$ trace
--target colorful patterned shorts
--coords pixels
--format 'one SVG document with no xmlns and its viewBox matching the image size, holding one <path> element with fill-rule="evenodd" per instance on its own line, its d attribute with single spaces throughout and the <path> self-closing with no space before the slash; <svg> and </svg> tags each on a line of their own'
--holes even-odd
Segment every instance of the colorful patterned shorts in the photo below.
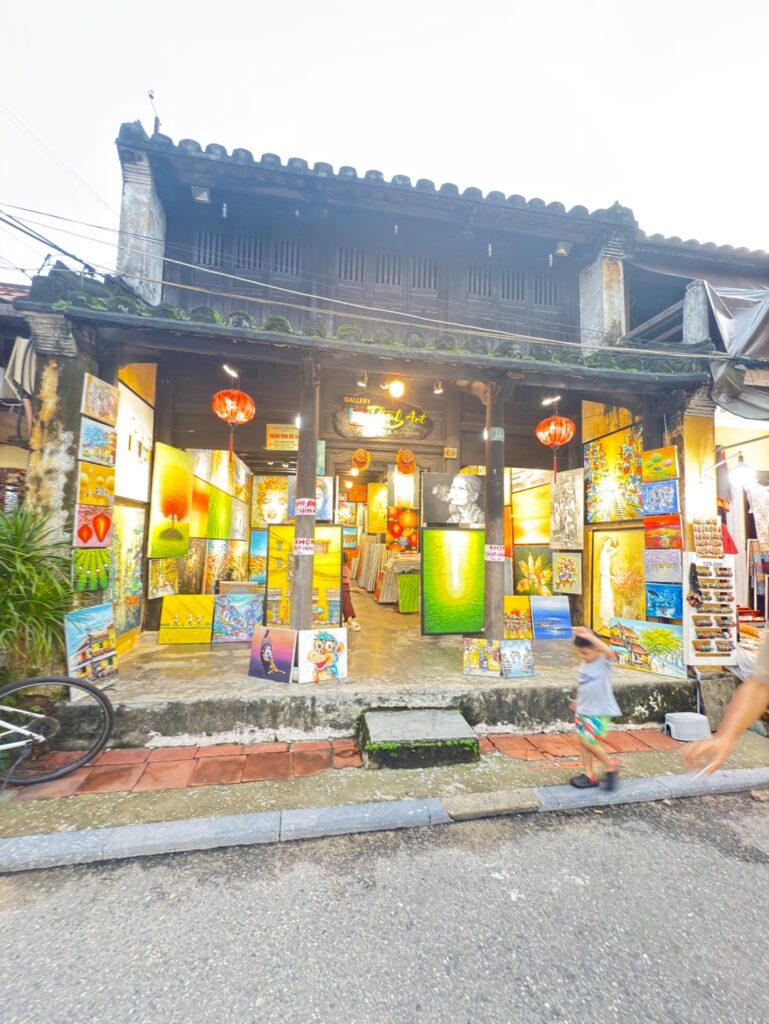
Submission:
<svg viewBox="0 0 769 1024">
<path fill-rule="evenodd" d="M 597 746 L 599 741 L 604 738 L 612 722 L 611 718 L 607 716 L 588 716 L 576 714 L 574 721 L 578 736 L 586 741 L 590 745 Z"/>
</svg>

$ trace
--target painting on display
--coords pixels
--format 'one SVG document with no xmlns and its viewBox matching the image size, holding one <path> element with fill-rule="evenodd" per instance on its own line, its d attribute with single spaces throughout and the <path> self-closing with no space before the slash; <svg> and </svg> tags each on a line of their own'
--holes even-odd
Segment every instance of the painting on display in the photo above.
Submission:
<svg viewBox="0 0 769 1024">
<path fill-rule="evenodd" d="M 247 504 L 235 498 L 232 498 L 231 517 L 230 531 L 229 535 L 232 540 L 243 541 L 248 540 L 249 515 Z"/>
<path fill-rule="evenodd" d="M 592 579 L 591 620 L 593 631 L 608 636 L 611 618 L 641 619 L 645 616 L 644 543 L 644 531 L 641 527 L 631 529 L 597 530 L 592 533 Z"/>
<path fill-rule="evenodd" d="M 503 506 L 503 533 L 505 553 L 506 559 L 511 559 L 513 554 L 513 539 L 512 516 L 512 511 L 509 505 Z"/>
<path fill-rule="evenodd" d="M 252 530 L 250 533 L 248 575 L 249 581 L 265 585 L 267 576 L 267 558 L 268 550 L 267 543 L 268 535 L 267 530 Z"/>
<path fill-rule="evenodd" d="M 653 483 L 661 481 L 676 479 L 679 475 L 677 447 L 672 446 L 644 451 L 642 453 L 642 478 L 644 483 Z"/>
<path fill-rule="evenodd" d="M 347 500 L 356 503 L 365 503 L 367 500 L 367 484 L 353 484 L 349 490 L 345 487 Z"/>
<path fill-rule="evenodd" d="M 253 633 L 249 671 L 249 676 L 272 682 L 291 683 L 297 640 L 297 632 L 291 629 L 257 626 Z"/>
<path fill-rule="evenodd" d="M 250 498 L 251 472 L 248 467 L 238 456 L 234 456 L 234 470 L 233 477 L 234 491 L 233 496 L 238 500 L 244 502 L 248 505 Z"/>
<path fill-rule="evenodd" d="M 585 492 L 585 513 L 587 523 L 615 522 L 638 519 L 642 517 L 641 470 L 642 436 L 642 424 L 637 424 L 587 443 L 584 448 Z"/>
<path fill-rule="evenodd" d="M 315 493 L 316 509 L 316 522 L 332 522 L 334 505 L 334 477 L 316 477 Z M 293 476 L 289 478 L 288 505 L 288 518 L 293 519 L 295 515 L 296 477 Z"/>
<path fill-rule="evenodd" d="M 664 583 L 682 583 L 682 554 L 680 549 L 646 549 L 643 554 L 644 570 L 644 575 L 647 582 Z"/>
<path fill-rule="evenodd" d="M 357 525 L 357 503 L 343 500 L 337 502 L 335 523 L 338 525 L 351 527 Z"/>
<path fill-rule="evenodd" d="M 610 625 L 610 645 L 620 664 L 625 667 L 682 678 L 686 678 L 687 672 L 684 662 L 683 630 L 681 626 L 636 620 L 613 618 Z"/>
<path fill-rule="evenodd" d="M 77 505 L 75 510 L 74 525 L 74 547 L 79 548 L 103 548 L 110 547 L 112 542 L 113 516 L 113 508 L 101 506 Z"/>
<path fill-rule="evenodd" d="M 683 590 L 681 585 L 660 583 L 652 584 L 646 583 L 646 617 L 657 617 L 679 619 L 683 618 Z"/>
<path fill-rule="evenodd" d="M 552 486 L 550 513 L 550 543 L 553 548 L 577 551 L 582 551 L 584 544 L 584 471 L 580 469 L 559 472 Z"/>
<path fill-rule="evenodd" d="M 230 496 L 234 495 L 235 483 L 235 477 L 234 454 L 227 450 L 212 450 L 211 455 L 211 474 L 210 483 L 217 488 Z"/>
<path fill-rule="evenodd" d="M 504 624 L 504 639 L 520 640 L 533 638 L 530 604 L 530 598 L 526 596 L 519 596 L 505 595 L 504 600 L 503 620 Z"/>
<path fill-rule="evenodd" d="M 203 593 L 204 583 L 204 577 L 207 553 L 207 540 L 195 538 L 190 540 L 190 544 L 187 554 L 182 558 L 177 559 L 177 568 L 178 594 L 198 594 Z"/>
<path fill-rule="evenodd" d="M 148 577 L 147 598 L 151 599 L 178 594 L 178 568 L 177 559 L 148 559 Z"/>
<path fill-rule="evenodd" d="M 140 627 L 142 609 L 144 530 L 146 514 L 145 509 L 116 504 L 113 509 L 112 556 L 115 569 L 110 589 L 110 596 L 113 603 L 116 634 L 120 636 Z"/>
<path fill-rule="evenodd" d="M 501 659 L 500 642 L 487 640 L 481 638 L 463 637 L 463 674 L 481 676 L 492 676 L 499 677 L 501 673 Z"/>
<path fill-rule="evenodd" d="M 582 594 L 582 552 L 567 552 L 553 551 L 553 592 L 560 594 Z"/>
<path fill-rule="evenodd" d="M 195 538 L 207 538 L 210 506 L 211 485 L 196 476 L 193 478 L 192 493 L 192 503 L 190 515 L 190 537 Z"/>
<path fill-rule="evenodd" d="M 78 593 L 90 592 L 106 588 L 110 585 L 111 569 L 111 549 L 73 549 L 73 588 Z"/>
<path fill-rule="evenodd" d="M 118 674 L 115 627 L 112 603 L 107 603 L 94 607 L 79 609 L 64 615 L 64 627 L 68 675 L 72 678 L 89 682 L 102 687 L 116 680 Z"/>
<path fill-rule="evenodd" d="M 115 493 L 117 497 L 144 503 L 149 500 L 154 424 L 154 410 L 124 384 L 118 384 L 120 395 L 116 428 L 117 440 L 115 463 Z"/>
<path fill-rule="evenodd" d="M 333 525 L 316 525 L 314 534 L 315 550 L 313 561 L 313 626 L 341 626 L 340 594 L 341 584 L 342 549 L 341 528 Z M 267 588 L 267 602 L 265 610 L 265 620 L 267 624 L 284 625 L 290 622 L 294 564 L 293 560 L 294 528 L 293 524 L 270 527 L 268 535 Z"/>
<path fill-rule="evenodd" d="M 81 412 L 83 416 L 102 422 L 111 426 L 115 426 L 117 420 L 119 397 L 118 389 L 104 381 L 86 372 L 84 377 L 81 406 Z"/>
<path fill-rule="evenodd" d="M 520 678 L 535 675 L 535 665 L 531 641 L 527 639 L 505 639 L 500 642 L 500 656 L 501 674 L 503 678 Z"/>
<path fill-rule="evenodd" d="M 212 451 L 209 449 L 186 449 L 187 453 L 193 455 L 195 461 L 193 469 L 194 476 L 207 483 L 211 484 L 212 466 Z"/>
<path fill-rule="evenodd" d="M 346 628 L 331 628 L 320 630 L 303 630 L 299 632 L 297 658 L 299 683 L 335 682 L 348 678 L 348 645 Z"/>
<path fill-rule="evenodd" d="M 89 506 L 95 506 L 108 507 L 113 505 L 115 494 L 115 472 L 114 468 L 87 462 L 78 462 L 78 504 Z"/>
<path fill-rule="evenodd" d="M 229 566 L 229 541 L 217 539 L 207 541 L 207 552 L 203 588 L 204 594 L 214 594 L 217 581 L 224 578 Z"/>
<path fill-rule="evenodd" d="M 511 493 L 522 490 L 529 490 L 544 484 L 549 484 L 552 480 L 553 475 L 551 470 L 545 470 L 522 468 L 510 468 L 508 472 L 510 481 L 509 485 Z"/>
<path fill-rule="evenodd" d="M 212 643 L 252 642 L 255 628 L 261 626 L 263 614 L 263 596 L 250 594 L 230 594 L 228 595 L 217 595 L 214 600 L 214 614 L 212 636 Z"/>
<path fill-rule="evenodd" d="M 208 538 L 218 540 L 229 539 L 232 522 L 232 496 L 215 486 L 211 486 L 209 497 L 209 509 L 207 531 Z"/>
<path fill-rule="evenodd" d="M 252 483 L 251 510 L 251 528 L 261 528 L 288 522 L 289 480 L 288 476 L 254 476 Z"/>
<path fill-rule="evenodd" d="M 539 546 L 515 546 L 513 557 L 514 576 L 513 581 L 516 594 L 547 596 L 552 595 L 552 576 L 553 572 L 552 553 L 549 547 Z"/>
<path fill-rule="evenodd" d="M 344 550 L 355 550 L 358 545 L 358 532 L 356 527 L 342 527 L 342 545 Z"/>
<path fill-rule="evenodd" d="M 683 543 L 681 515 L 662 515 L 660 516 L 648 517 L 644 519 L 645 544 L 648 549 L 683 549 Z"/>
<path fill-rule="evenodd" d="M 642 504 L 644 516 L 653 516 L 678 513 L 680 511 L 678 485 L 677 480 L 666 481 L 642 484 Z"/>
<path fill-rule="evenodd" d="M 397 554 L 406 551 L 414 551 L 418 549 L 419 535 L 419 515 L 416 510 L 409 508 L 392 507 L 388 506 L 385 541 L 390 551 Z"/>
<path fill-rule="evenodd" d="M 372 483 L 367 486 L 368 520 L 368 533 L 385 533 L 387 520 L 387 485 L 383 483 Z"/>
<path fill-rule="evenodd" d="M 424 529 L 422 533 L 423 545 L 421 583 L 422 634 L 429 635 L 474 633 L 482 632 L 484 625 L 484 592 L 485 570 L 484 552 L 485 532 L 448 529 Z"/>
<path fill-rule="evenodd" d="M 176 558 L 185 556 L 189 547 L 194 457 L 184 452 L 159 442 L 155 447 L 150 512 L 148 558 Z"/>
<path fill-rule="evenodd" d="M 551 494 L 551 485 L 547 484 L 524 491 L 515 491 L 512 496 L 513 539 L 514 545 L 537 546 L 550 544 Z"/>
<path fill-rule="evenodd" d="M 456 525 L 475 528 L 484 528 L 485 477 L 471 474 L 453 474 L 423 473 L 422 478 L 422 518 L 427 525 Z"/>
<path fill-rule="evenodd" d="M 531 613 L 534 639 L 571 639 L 572 635 L 570 610 L 568 596 L 556 596 L 544 597 L 532 596 L 531 601 Z"/>
<path fill-rule="evenodd" d="M 246 581 L 248 577 L 249 543 L 245 540 L 232 540 L 228 542 L 228 568 L 231 573 L 230 579 L 238 581 Z"/>
<path fill-rule="evenodd" d="M 158 644 L 208 644 L 211 640 L 214 610 L 214 597 L 210 595 L 178 595 L 163 597 L 158 638 Z"/>
<path fill-rule="evenodd" d="M 81 423 L 78 456 L 81 460 L 111 467 L 115 465 L 117 437 L 114 427 L 83 417 Z"/>
</svg>

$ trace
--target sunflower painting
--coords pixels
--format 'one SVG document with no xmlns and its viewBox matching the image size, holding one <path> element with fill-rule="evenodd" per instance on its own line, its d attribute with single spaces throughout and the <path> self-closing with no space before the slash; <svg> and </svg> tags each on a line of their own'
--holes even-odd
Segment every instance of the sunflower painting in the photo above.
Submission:
<svg viewBox="0 0 769 1024">
<path fill-rule="evenodd" d="M 553 592 L 552 552 L 549 547 L 539 546 L 516 546 L 514 548 L 514 588 L 516 594 L 551 596 Z"/>
</svg>

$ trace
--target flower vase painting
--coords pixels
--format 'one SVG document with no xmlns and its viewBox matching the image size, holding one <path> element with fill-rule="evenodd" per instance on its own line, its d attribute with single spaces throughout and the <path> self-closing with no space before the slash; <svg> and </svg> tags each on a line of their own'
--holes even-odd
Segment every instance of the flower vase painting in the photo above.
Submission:
<svg viewBox="0 0 769 1024">
<path fill-rule="evenodd" d="M 582 552 L 559 552 L 553 551 L 553 592 L 560 594 L 582 594 Z"/>
<path fill-rule="evenodd" d="M 608 636 L 611 618 L 643 619 L 645 615 L 644 534 L 642 528 L 597 530 L 592 533 L 592 589 L 591 612 L 592 629 L 604 636 Z"/>
<path fill-rule="evenodd" d="M 185 556 L 189 547 L 193 481 L 194 456 L 161 443 L 156 443 L 155 448 L 151 498 L 148 558 L 176 558 Z"/>
</svg>

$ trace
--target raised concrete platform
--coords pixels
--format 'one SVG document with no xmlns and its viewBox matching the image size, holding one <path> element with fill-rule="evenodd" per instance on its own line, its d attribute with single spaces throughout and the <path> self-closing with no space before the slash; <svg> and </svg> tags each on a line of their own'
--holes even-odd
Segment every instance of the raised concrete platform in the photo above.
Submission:
<svg viewBox="0 0 769 1024">
<path fill-rule="evenodd" d="M 367 711 L 362 715 L 359 728 L 361 752 L 365 768 L 420 768 L 477 761 L 480 756 L 479 741 L 476 733 L 458 711 L 450 709 L 424 709 L 418 710 Z"/>
</svg>

